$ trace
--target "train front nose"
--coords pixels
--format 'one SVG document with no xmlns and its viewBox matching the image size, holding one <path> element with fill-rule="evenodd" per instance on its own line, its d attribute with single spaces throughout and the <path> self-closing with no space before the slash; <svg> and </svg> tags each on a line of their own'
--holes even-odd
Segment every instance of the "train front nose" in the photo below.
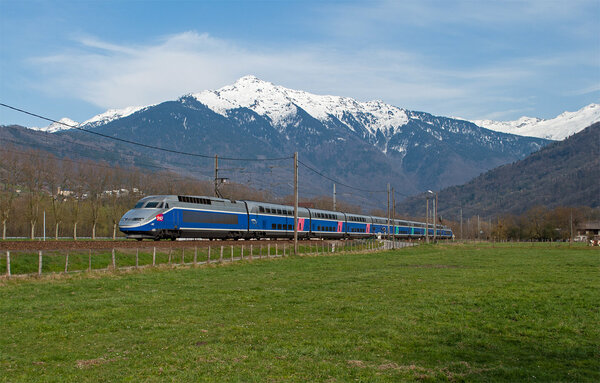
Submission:
<svg viewBox="0 0 600 383">
<path fill-rule="evenodd" d="M 119 228 L 121 231 L 133 228 L 136 228 L 142 225 L 143 221 L 145 221 L 148 215 L 138 209 L 134 209 L 129 211 L 120 219 L 119 224 Z"/>
</svg>

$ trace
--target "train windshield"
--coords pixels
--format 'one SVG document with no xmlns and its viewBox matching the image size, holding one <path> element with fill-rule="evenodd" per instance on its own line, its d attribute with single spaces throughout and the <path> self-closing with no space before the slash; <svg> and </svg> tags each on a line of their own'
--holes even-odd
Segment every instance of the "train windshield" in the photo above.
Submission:
<svg viewBox="0 0 600 383">
<path fill-rule="evenodd" d="M 134 208 L 136 209 L 145 208 L 158 208 L 162 207 L 162 202 L 149 202 L 141 201 L 137 203 Z"/>
</svg>

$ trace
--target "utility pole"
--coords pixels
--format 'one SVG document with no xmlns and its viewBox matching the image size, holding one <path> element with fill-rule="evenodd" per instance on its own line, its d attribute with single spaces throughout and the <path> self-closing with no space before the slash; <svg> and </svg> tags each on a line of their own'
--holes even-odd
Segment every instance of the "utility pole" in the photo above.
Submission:
<svg viewBox="0 0 600 383">
<path fill-rule="evenodd" d="M 396 228 L 395 227 L 395 197 L 394 188 L 392 188 L 392 214 L 391 212 L 392 220 L 392 240 L 395 241 Z"/>
<path fill-rule="evenodd" d="M 438 200 L 438 195 L 436 191 L 435 195 L 434 210 L 434 225 L 433 240 L 435 244 L 437 237 L 437 218 Z"/>
<path fill-rule="evenodd" d="M 215 155 L 215 167 L 214 186 L 214 195 L 215 197 L 219 197 L 218 186 L 218 155 Z"/>
<path fill-rule="evenodd" d="M 426 243 L 429 243 L 429 236 L 428 232 L 429 224 L 429 198 L 427 195 L 426 202 L 426 226 L 425 230 L 426 236 Z"/>
<path fill-rule="evenodd" d="M 387 230 L 387 237 L 389 241 L 390 235 L 390 185 L 388 182 L 387 187 Z"/>
<path fill-rule="evenodd" d="M 298 253 L 298 152 L 295 152 L 294 155 L 294 254 L 297 255 Z"/>
<path fill-rule="evenodd" d="M 334 182 L 333 187 L 333 211 L 336 211 L 336 185 Z"/>
<path fill-rule="evenodd" d="M 570 215 L 570 239 L 569 244 L 570 246 L 573 241 L 573 213 L 571 208 Z"/>
<path fill-rule="evenodd" d="M 220 185 L 228 181 L 228 178 L 220 178 L 218 172 L 219 172 L 218 161 L 218 155 L 215 155 L 215 170 L 214 187 L 214 191 L 215 197 L 222 198 L 224 198 L 223 197 L 219 189 Z"/>
<path fill-rule="evenodd" d="M 462 240 L 464 239 L 463 234 L 463 210 L 461 206 L 460 211 L 460 239 Z"/>
</svg>

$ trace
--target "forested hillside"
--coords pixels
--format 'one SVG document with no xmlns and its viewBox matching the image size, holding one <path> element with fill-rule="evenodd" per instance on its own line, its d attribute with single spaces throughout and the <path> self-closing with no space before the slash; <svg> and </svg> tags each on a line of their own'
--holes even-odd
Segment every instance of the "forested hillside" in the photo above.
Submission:
<svg viewBox="0 0 600 383">
<path fill-rule="evenodd" d="M 521 214 L 535 206 L 550 208 L 562 206 L 577 206 L 600 207 L 600 122 L 595 124 L 561 142 L 553 143 L 520 161 L 497 168 L 483 174 L 464 185 L 446 188 L 439 192 L 439 214 L 448 219 L 458 220 L 461 208 L 464 216 L 478 215 L 485 218 L 492 218 L 507 214 Z M 423 215 L 424 195 L 407 198 L 397 206 L 398 211 L 411 215 Z"/>
</svg>

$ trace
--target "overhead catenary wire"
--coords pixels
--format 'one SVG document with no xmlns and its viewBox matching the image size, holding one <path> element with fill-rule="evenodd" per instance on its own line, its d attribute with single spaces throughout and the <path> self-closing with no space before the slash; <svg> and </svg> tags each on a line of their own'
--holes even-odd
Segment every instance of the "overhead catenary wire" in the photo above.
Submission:
<svg viewBox="0 0 600 383">
<path fill-rule="evenodd" d="M 90 130 L 85 129 L 59 121 L 34 113 L 18 108 L 2 103 L 0 103 L 1 106 L 35 117 L 54 123 L 56 123 L 67 127 L 112 140 L 134 145 L 147 148 L 166 152 L 170 153 L 190 156 L 204 158 L 214 158 L 214 155 L 210 155 L 186 152 L 169 149 L 125 139 L 114 137 Z M 222 157 L 218 159 L 234 161 L 271 161 L 288 160 L 293 158 L 293 156 L 287 156 L 289 157 L 267 158 L 244 158 Z"/>
<path fill-rule="evenodd" d="M 90 130 L 85 129 L 59 121 L 0 102 L 0 106 L 54 123 L 73 129 L 98 136 L 115 141 L 121 142 L 146 148 L 170 153 L 208 159 L 213 159 L 215 155 L 209 155 L 198 153 L 193 153 L 164 148 L 139 142 L 111 136 Z M 364 193 L 387 193 L 387 190 L 371 190 L 359 188 L 342 182 L 326 175 L 321 171 L 299 160 L 298 163 L 311 172 L 338 185 Z M 262 162 L 288 160 L 293 159 L 293 156 L 286 157 L 266 158 L 247 158 L 219 157 L 220 160 L 231 161 L 247 161 Z M 395 191 L 395 194 L 405 197 L 409 195 Z M 145 166 L 151 167 L 162 168 L 158 166 L 149 164 Z M 168 168 L 164 167 L 165 170 L 173 170 Z M 203 175 L 200 171 L 196 173 Z M 277 166 L 269 166 L 273 168 Z"/>
</svg>

